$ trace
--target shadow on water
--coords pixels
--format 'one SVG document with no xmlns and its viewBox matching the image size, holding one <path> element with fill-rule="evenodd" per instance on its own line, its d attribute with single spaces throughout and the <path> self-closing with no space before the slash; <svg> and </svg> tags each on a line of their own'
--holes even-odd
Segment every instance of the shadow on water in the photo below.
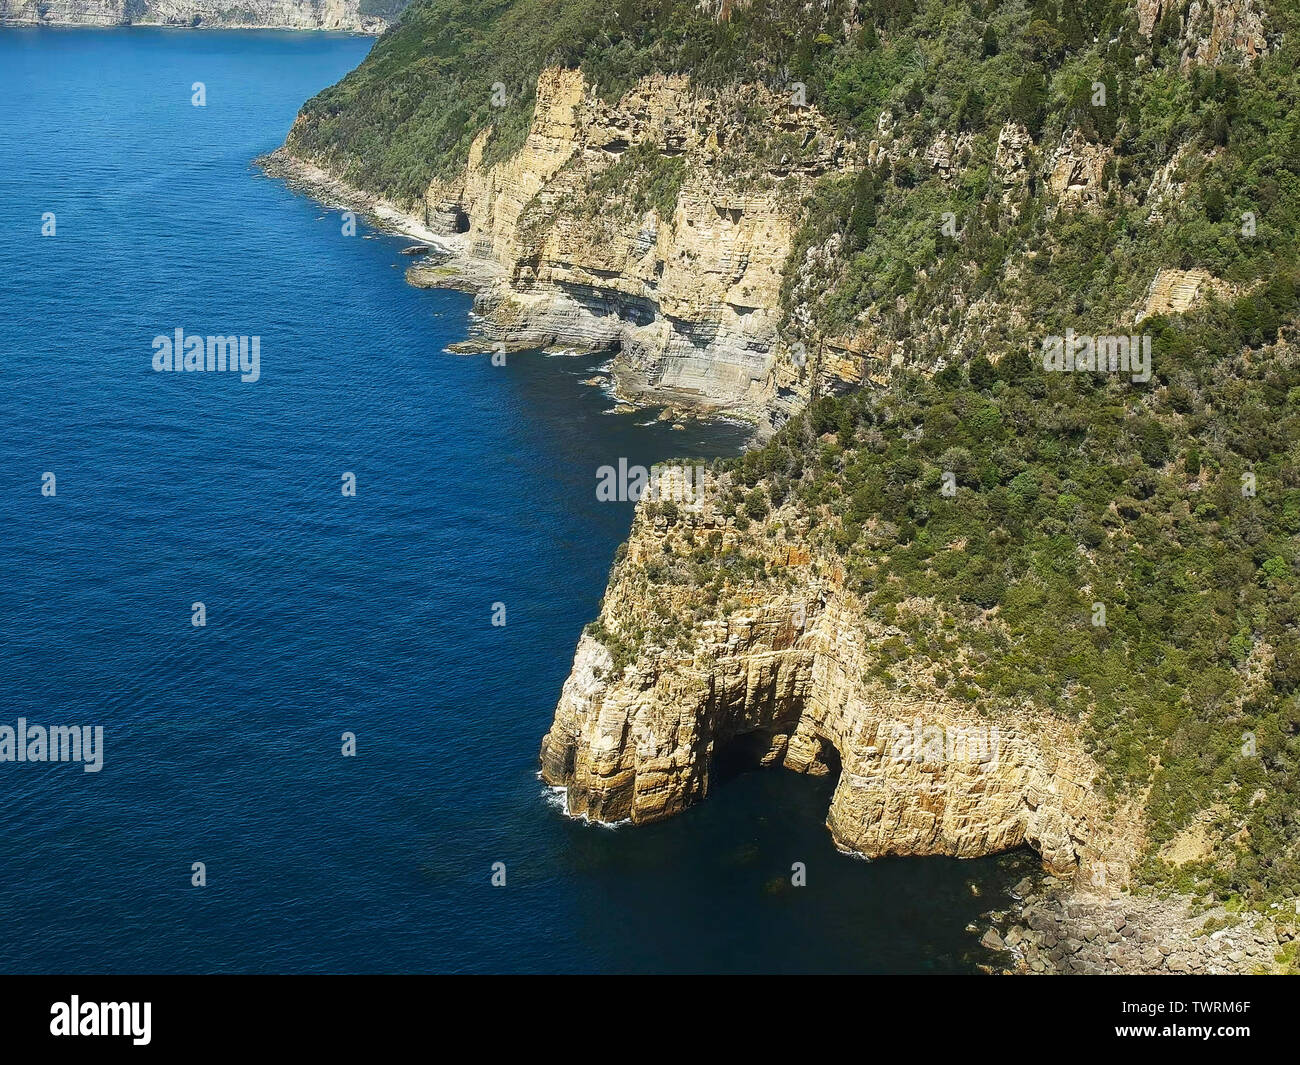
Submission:
<svg viewBox="0 0 1300 1065">
<path fill-rule="evenodd" d="M 963 973 L 997 960 L 978 944 L 982 913 L 1010 905 L 1009 885 L 1039 867 L 1035 854 L 1027 850 L 972 860 L 938 857 L 865 859 L 836 849 L 825 821 L 836 776 L 813 777 L 784 770 L 760 770 L 733 750 L 718 769 L 725 779 L 705 801 L 666 822 L 618 829 L 567 822 L 569 874 L 578 889 L 582 955 L 601 957 L 601 970 L 642 972 Z"/>
<path fill-rule="evenodd" d="M 785 750 L 784 742 L 774 748 L 778 736 L 788 735 L 790 730 L 756 729 L 716 742 L 710 773 L 710 792 L 747 773 L 782 767 Z M 833 744 L 824 738 L 818 737 L 818 749 L 811 767 L 805 775 L 829 781 L 829 791 L 833 792 L 842 770 L 841 756 Z"/>
</svg>

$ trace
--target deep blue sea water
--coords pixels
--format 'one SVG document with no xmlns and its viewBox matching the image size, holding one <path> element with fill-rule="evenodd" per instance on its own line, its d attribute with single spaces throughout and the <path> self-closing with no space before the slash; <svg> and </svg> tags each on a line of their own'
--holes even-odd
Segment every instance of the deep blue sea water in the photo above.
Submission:
<svg viewBox="0 0 1300 1065">
<path fill-rule="evenodd" d="M 595 501 L 597 466 L 736 452 L 744 438 L 738 427 L 646 425 L 649 415 L 616 415 L 603 392 L 581 383 L 597 360 L 520 354 L 503 367 L 443 350 L 467 334 L 468 296 L 407 287 L 400 239 L 365 230 L 345 238 L 338 216 L 262 175 L 249 161 L 280 143 L 302 101 L 359 63 L 371 41 L 316 33 L 0 30 L 0 721 L 104 726 L 105 767 L 0 763 L 0 970 L 25 972 L 400 971 L 969 971 L 983 956 L 965 925 L 1001 901 L 1025 859 L 859 861 L 835 852 L 823 823 L 831 784 L 782 772 L 749 772 L 721 786 L 705 804 L 664 825 L 613 830 L 566 821 L 536 781 L 536 757 L 583 623 L 593 618 L 631 507 Z M 151 339 L 175 330 L 261 336 L 261 376 L 153 373 Z M 807 863 L 808 887 L 790 887 L 791 862 Z M 358 757 L 340 757 L 343 732 L 357 734 Z M 507 886 L 490 886 L 492 863 L 506 862 Z M 207 886 L 191 886 L 192 862 L 206 862 Z M 343 471 L 357 474 L 357 497 L 340 492 Z M 191 625 L 192 603 L 205 603 L 207 627 Z M 204 82 L 207 107 L 191 106 L 193 82 Z M 506 604 L 506 627 L 489 624 L 495 602 Z M 56 236 L 41 237 L 43 213 L 55 213 Z M 45 472 L 55 473 L 57 495 L 41 495 Z"/>
</svg>

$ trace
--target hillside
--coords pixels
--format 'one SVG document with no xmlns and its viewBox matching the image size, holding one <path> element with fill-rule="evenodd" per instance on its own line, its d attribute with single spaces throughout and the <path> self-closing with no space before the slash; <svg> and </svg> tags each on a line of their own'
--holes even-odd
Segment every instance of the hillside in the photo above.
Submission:
<svg viewBox="0 0 1300 1065">
<path fill-rule="evenodd" d="M 629 397 L 728 409 L 753 417 L 765 439 L 742 459 L 714 467 L 708 499 L 687 506 L 644 500 L 599 618 L 584 637 L 542 755 L 545 778 L 568 789 L 570 811 L 608 819 L 664 817 L 705 796 L 716 755 L 736 740 L 759 762 L 840 775 L 829 826 L 842 845 L 869 853 L 984 853 L 1026 841 L 1091 884 L 1153 886 L 1269 906 L 1300 894 L 1297 764 L 1300 724 L 1300 512 L 1297 224 L 1300 220 L 1300 63 L 1295 10 L 1272 0 L 963 3 L 937 0 L 706 5 L 532 0 L 492 5 L 419 0 L 361 68 L 305 106 L 287 150 L 416 214 L 500 272 L 480 297 L 487 339 L 523 344 L 579 342 L 616 349 Z M 994 776 L 944 759 L 894 766 L 881 730 L 916 718 L 945 727 L 1001 728 L 1009 746 Z"/>
</svg>

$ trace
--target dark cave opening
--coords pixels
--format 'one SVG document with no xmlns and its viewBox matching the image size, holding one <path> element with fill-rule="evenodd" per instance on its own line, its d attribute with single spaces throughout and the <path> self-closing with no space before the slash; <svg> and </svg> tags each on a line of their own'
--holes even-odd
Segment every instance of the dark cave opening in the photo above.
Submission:
<svg viewBox="0 0 1300 1065">
<path fill-rule="evenodd" d="M 828 780 L 832 786 L 837 782 L 842 769 L 842 761 L 838 751 L 831 741 L 823 737 L 817 737 L 818 748 L 815 757 L 805 766 L 786 766 L 786 748 L 784 740 L 778 744 L 777 737 L 790 734 L 787 730 L 755 729 L 715 743 L 710 769 L 711 786 L 720 786 L 743 774 L 761 769 L 786 767 L 813 776 Z"/>
</svg>

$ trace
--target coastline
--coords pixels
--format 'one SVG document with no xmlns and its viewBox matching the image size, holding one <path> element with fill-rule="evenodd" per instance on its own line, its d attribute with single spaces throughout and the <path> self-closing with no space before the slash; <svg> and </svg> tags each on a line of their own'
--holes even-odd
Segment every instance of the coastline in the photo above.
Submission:
<svg viewBox="0 0 1300 1065">
<path fill-rule="evenodd" d="M 1009 909 L 986 913 L 970 931 L 984 932 L 980 943 L 1002 961 L 983 971 L 1013 975 L 1198 973 L 1245 974 L 1287 970 L 1277 955 L 1296 939 L 1296 929 L 1259 913 L 1235 913 L 1182 896 L 1156 897 L 1128 891 L 1091 892 L 1075 883 L 1046 873 L 1026 878 L 1014 891 L 1024 898 Z M 412 268 L 420 279 L 411 283 L 483 293 L 505 276 L 493 261 L 471 256 L 464 238 L 430 229 L 423 218 L 376 195 L 363 191 L 281 146 L 254 161 L 268 175 L 327 207 L 358 212 L 378 229 L 428 245 L 433 254 Z M 491 342 L 472 338 L 455 347 L 461 352 L 491 350 Z M 641 408 L 649 406 L 642 395 L 625 400 Z M 624 401 L 621 389 L 615 388 L 615 398 Z"/>
<path fill-rule="evenodd" d="M 464 254 L 454 237 L 436 233 L 427 227 L 422 220 L 376 195 L 364 192 L 309 161 L 296 156 L 282 146 L 252 161 L 270 177 L 282 180 L 294 190 L 305 194 L 330 208 L 352 210 L 363 214 L 379 229 L 431 244 L 444 254 Z"/>
<path fill-rule="evenodd" d="M 310 160 L 297 156 L 283 145 L 252 161 L 268 176 L 330 209 L 355 211 L 379 230 L 428 245 L 430 253 L 417 256 L 405 272 L 407 282 L 417 288 L 448 288 L 488 299 L 507 286 L 506 273 L 496 261 L 471 254 L 466 237 L 431 229 L 424 218 L 399 205 L 353 185 Z M 613 357 L 609 370 L 614 400 L 640 410 L 661 409 L 660 419 L 674 421 L 721 419 L 753 428 L 757 441 L 765 437 L 759 419 L 745 410 L 706 406 L 684 400 L 681 395 L 651 388 L 636 369 L 619 358 L 618 351 L 607 344 L 592 345 L 577 331 L 551 345 L 542 345 L 542 350 L 584 354 L 610 352 Z M 468 338 L 449 347 L 456 354 L 475 354 L 498 350 L 530 350 L 537 345 L 520 342 L 492 341 L 475 321 L 481 319 L 482 309 L 472 318 Z"/>
<path fill-rule="evenodd" d="M 1162 897 L 1121 890 L 1100 893 L 1083 889 L 1078 883 L 1043 873 L 1016 885 L 1023 899 L 1010 909 L 983 914 L 981 945 L 997 953 L 1004 964 L 984 970 L 1008 975 L 1196 973 L 1251 974 L 1286 969 L 1276 956 L 1298 935 L 1295 929 L 1259 913 L 1233 913 L 1182 895 Z M 433 231 L 421 217 L 378 196 L 361 190 L 282 147 L 254 161 L 265 173 L 330 208 L 357 211 L 378 229 L 429 245 L 433 255 L 408 269 L 417 273 L 419 287 L 448 287 L 477 294 L 487 291 L 505 276 L 495 262 L 471 256 L 464 238 Z M 454 347 L 461 352 L 492 350 L 491 342 L 472 338 Z M 641 408 L 648 406 L 642 393 L 626 400 Z M 611 372 L 616 383 L 619 376 L 616 366 Z M 616 385 L 615 398 L 625 399 Z"/>
<path fill-rule="evenodd" d="M 972 933 L 982 932 L 981 945 L 999 954 L 1003 965 L 983 971 L 1005 975 L 1268 975 L 1292 971 L 1299 932 L 1294 924 L 1255 910 L 1235 909 L 1207 897 L 1088 888 L 1048 875 L 1027 876 L 1012 888 L 1014 903 L 1009 909 L 985 913 Z"/>
<path fill-rule="evenodd" d="M 289 188 L 310 198 L 330 209 L 355 211 L 377 229 L 427 245 L 436 257 L 433 263 L 422 267 L 423 272 L 436 271 L 439 276 L 438 286 L 474 293 L 482 291 L 503 275 L 492 261 L 470 256 L 464 238 L 432 230 L 422 218 L 379 196 L 359 189 L 313 162 L 295 155 L 282 146 L 252 161 L 269 177 L 284 181 Z M 430 287 L 431 283 L 426 277 L 417 287 Z M 421 264 L 415 264 L 407 270 L 409 283 L 411 271 Z"/>
<path fill-rule="evenodd" d="M 143 20 L 115 20 L 111 21 L 89 20 L 73 21 L 53 19 L 2 18 L 0 22 L 0 31 L 7 28 L 30 29 L 91 29 L 116 30 L 136 28 L 213 31 L 225 30 L 242 31 L 263 31 L 309 33 L 329 33 L 372 38 L 380 37 L 392 24 L 386 22 L 369 27 L 361 26 L 333 27 L 329 26 L 231 22 L 190 23 Z"/>
</svg>

